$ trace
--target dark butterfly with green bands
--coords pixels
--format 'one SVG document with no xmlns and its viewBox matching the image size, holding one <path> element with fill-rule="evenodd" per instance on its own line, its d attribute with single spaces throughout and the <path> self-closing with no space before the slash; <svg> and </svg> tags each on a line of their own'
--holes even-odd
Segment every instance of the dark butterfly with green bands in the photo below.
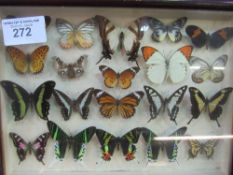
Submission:
<svg viewBox="0 0 233 175">
<path fill-rule="evenodd" d="M 45 133 L 39 136 L 35 141 L 31 143 L 32 142 L 25 143 L 27 142 L 23 140 L 18 134 L 12 132 L 9 134 L 14 144 L 14 145 L 17 149 L 17 153 L 20 160 L 20 162 L 25 160 L 27 152 L 30 154 L 33 152 L 39 162 L 43 162 L 41 163 L 44 164 L 43 159 L 45 152 L 45 147 L 47 143 L 47 141 L 49 137 L 49 133 Z"/>
<path fill-rule="evenodd" d="M 1 85 L 4 89 L 8 97 L 13 101 L 11 105 L 12 107 L 13 114 L 15 117 L 15 121 L 17 121 L 22 120 L 25 116 L 28 110 L 29 106 L 34 106 L 36 111 L 36 112 L 41 119 L 48 120 L 47 115 L 48 117 L 50 106 L 49 102 L 46 100 L 49 100 L 51 96 L 55 86 L 55 82 L 53 81 L 47 81 L 43 83 L 38 87 L 36 89 L 32 94 L 28 93 L 24 88 L 17 84 L 13 82 L 9 81 L 1 81 Z"/>
<path fill-rule="evenodd" d="M 128 132 L 121 137 L 117 137 L 112 134 L 111 134 L 106 131 L 100 129 L 96 129 L 96 134 L 99 141 L 101 145 L 102 155 L 102 159 L 106 161 L 110 161 L 116 147 L 118 147 L 118 149 L 120 144 L 124 157 L 125 155 L 125 160 L 129 161 L 134 159 L 135 157 L 134 155 L 136 151 L 136 146 L 133 144 L 136 144 L 138 141 L 141 131 L 141 129 L 140 128 L 136 128 L 134 129 L 133 129 Z"/>
<path fill-rule="evenodd" d="M 95 133 L 96 128 L 92 126 L 85 129 L 80 132 L 74 136 L 69 136 L 55 123 L 51 121 L 48 121 L 47 123 L 48 129 L 52 138 L 56 141 L 55 146 L 55 153 L 56 157 L 62 160 L 64 158 L 67 146 L 70 148 L 72 147 L 73 151 L 73 158 L 76 160 L 81 160 L 83 157 L 85 153 L 86 149 L 86 144 L 89 143 L 92 137 Z"/>
<path fill-rule="evenodd" d="M 147 144 L 147 157 L 149 161 L 157 161 L 160 149 L 163 150 L 165 149 L 166 151 L 167 156 L 170 162 L 172 162 L 176 161 L 177 156 L 178 152 L 178 143 L 181 141 L 177 139 L 171 140 L 173 139 L 164 141 L 162 140 L 155 140 L 157 136 L 154 132 L 147 128 L 142 128 L 141 131 L 142 134 L 144 139 Z M 187 127 L 181 127 L 170 135 L 172 137 L 176 137 L 183 136 L 185 133 L 187 129 Z"/>
</svg>

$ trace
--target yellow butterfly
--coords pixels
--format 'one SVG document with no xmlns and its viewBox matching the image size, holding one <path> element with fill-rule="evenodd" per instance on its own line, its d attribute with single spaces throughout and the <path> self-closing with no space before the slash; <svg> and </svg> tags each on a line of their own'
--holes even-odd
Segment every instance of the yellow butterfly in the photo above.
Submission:
<svg viewBox="0 0 233 175">
<path fill-rule="evenodd" d="M 34 50 L 31 55 L 26 54 L 21 50 L 17 48 L 12 46 L 8 46 L 6 49 L 6 50 L 9 55 L 13 65 L 16 71 L 23 74 L 28 72 L 35 73 L 33 74 L 39 73 L 43 70 L 44 66 L 44 62 L 47 54 L 49 50 L 49 46 L 47 45 L 43 45 Z"/>
</svg>

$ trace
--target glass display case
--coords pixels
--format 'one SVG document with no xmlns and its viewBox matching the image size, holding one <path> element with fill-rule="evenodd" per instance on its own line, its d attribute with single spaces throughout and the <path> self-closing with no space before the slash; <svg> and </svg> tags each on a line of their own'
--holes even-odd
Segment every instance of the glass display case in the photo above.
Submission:
<svg viewBox="0 0 233 175">
<path fill-rule="evenodd" d="M 1 173 L 5 175 L 50 174 L 162 174 L 194 174 L 228 175 L 232 173 L 232 156 L 233 88 L 232 71 L 233 61 L 233 3 L 216 1 L 213 3 L 193 1 L 117 1 L 101 1 L 97 2 L 49 1 L 47 5 L 38 1 L 31 2 L 25 1 L 18 7 L 16 1 L 3 1 L 0 7 L 1 26 L 0 65 L 0 86 L 1 137 L 0 141 Z"/>
</svg>

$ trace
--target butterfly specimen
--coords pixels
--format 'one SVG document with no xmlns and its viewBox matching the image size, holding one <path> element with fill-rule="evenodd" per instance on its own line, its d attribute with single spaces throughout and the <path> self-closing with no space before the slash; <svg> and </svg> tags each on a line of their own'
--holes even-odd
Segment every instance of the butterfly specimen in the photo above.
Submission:
<svg viewBox="0 0 233 175">
<path fill-rule="evenodd" d="M 136 91 L 131 93 L 120 99 L 116 99 L 112 96 L 108 94 L 108 93 L 104 91 L 99 89 L 95 89 L 94 92 L 94 94 L 96 98 L 99 105 L 101 105 L 100 109 L 100 113 L 105 117 L 108 118 L 112 117 L 112 116 L 114 112 L 118 112 L 123 118 L 129 118 L 133 116 L 135 112 L 135 107 L 139 105 L 140 101 L 143 97 L 144 96 L 144 92 L 142 91 Z"/>
<path fill-rule="evenodd" d="M 36 139 L 33 143 L 30 142 L 26 143 L 22 137 L 17 134 L 12 132 L 9 134 L 14 144 L 14 145 L 17 149 L 17 153 L 20 160 L 20 162 L 24 160 L 25 160 L 27 152 L 30 154 L 33 152 L 35 156 L 40 163 L 41 161 L 43 165 L 44 164 L 43 159 L 45 152 L 45 147 L 47 143 L 47 141 L 49 137 L 49 133 L 45 133 L 41 135 L 37 138 Z"/>
<path fill-rule="evenodd" d="M 199 27 L 194 25 L 190 25 L 186 27 L 186 32 L 187 34 L 190 38 L 192 42 L 195 47 L 200 48 L 206 45 L 208 49 L 208 47 L 210 47 L 214 49 L 216 49 L 222 47 L 225 43 L 233 37 L 233 27 L 227 27 L 220 29 L 215 32 L 211 34 L 206 33 Z"/>
<path fill-rule="evenodd" d="M 136 128 L 134 129 L 133 129 L 128 132 L 121 137 L 116 137 L 106 131 L 100 129 L 96 129 L 96 134 L 101 146 L 102 154 L 102 159 L 106 161 L 110 161 L 116 147 L 119 149 L 119 145 L 120 145 L 124 156 L 127 161 L 133 160 L 135 158 L 136 146 L 133 144 L 136 144 L 138 141 L 141 131 L 141 129 L 140 128 Z"/>
<path fill-rule="evenodd" d="M 87 119 L 89 112 L 89 105 L 91 102 L 93 92 L 94 88 L 89 88 L 80 94 L 80 95 L 77 99 L 73 100 L 67 96 L 67 95 L 60 91 L 55 89 L 53 93 L 54 96 L 56 101 L 61 108 L 61 113 L 64 119 L 65 120 L 69 120 L 69 119 L 71 116 L 73 110 L 76 111 L 78 111 L 83 119 Z"/>
<path fill-rule="evenodd" d="M 176 118 L 179 111 L 179 106 L 183 99 L 185 93 L 187 89 L 187 86 L 183 86 L 176 90 L 172 95 L 167 98 L 164 99 L 157 91 L 149 86 L 144 86 L 145 91 L 147 96 L 148 101 L 150 105 L 149 110 L 150 108 L 150 117 L 151 117 L 148 122 L 155 118 L 159 115 L 162 110 L 164 112 L 166 109 L 169 117 L 171 121 L 175 122 L 176 125 Z"/>
<path fill-rule="evenodd" d="M 190 64 L 192 69 L 193 67 L 194 71 L 192 75 L 192 80 L 196 83 L 201 83 L 208 79 L 215 83 L 218 83 L 222 81 L 224 77 L 224 72 L 223 72 L 227 63 L 228 57 L 227 55 L 223 55 L 219 57 L 210 65 L 205 61 L 197 57 L 192 57 L 190 60 Z"/>
<path fill-rule="evenodd" d="M 117 86 L 118 84 L 122 89 L 126 89 L 130 87 L 132 82 L 132 80 L 139 71 L 140 70 L 139 67 L 132 67 L 125 70 L 120 73 L 116 73 L 113 69 L 107 66 L 103 65 L 99 66 L 99 68 L 100 72 L 101 71 L 104 78 L 104 82 L 105 86 L 109 88 L 113 88 Z"/>
<path fill-rule="evenodd" d="M 92 126 L 85 129 L 80 132 L 74 136 L 68 136 L 58 125 L 51 121 L 48 121 L 47 123 L 49 132 L 52 138 L 52 139 L 56 141 L 55 148 L 55 153 L 56 157 L 62 160 L 64 158 L 67 146 L 69 146 L 69 150 L 72 146 L 73 152 L 73 158 L 76 160 L 80 160 L 84 157 L 86 149 L 86 144 L 89 143 L 92 137 L 95 133 L 96 128 Z"/>
<path fill-rule="evenodd" d="M 183 28 L 187 21 L 187 17 L 182 17 L 180 18 L 168 25 L 166 25 L 162 22 L 159 20 L 155 18 L 150 18 L 150 23 L 149 21 L 150 28 L 151 28 L 153 32 L 151 36 L 152 39 L 157 42 L 161 42 L 167 37 L 171 40 L 169 41 L 175 42 L 175 43 L 180 41 L 182 38 L 181 29 Z"/>
<path fill-rule="evenodd" d="M 192 47 L 187 45 L 179 49 L 171 56 L 169 60 L 164 57 L 158 50 L 152 47 L 146 46 L 141 48 L 144 60 L 145 60 L 146 64 L 148 67 L 147 72 L 147 76 L 149 80 L 153 83 L 158 84 L 160 84 L 165 81 L 169 77 L 172 83 L 178 83 L 184 80 L 187 76 L 189 68 L 189 62 L 188 62 L 191 56 L 193 48 Z"/>
<path fill-rule="evenodd" d="M 223 110 L 222 107 L 227 101 L 227 100 L 233 89 L 232 87 L 228 87 L 220 90 L 214 95 L 210 98 L 206 98 L 200 90 L 194 87 L 190 87 L 189 89 L 191 104 L 192 104 L 191 109 L 191 111 L 192 117 L 188 123 L 189 124 L 193 119 L 197 119 L 200 115 L 202 111 L 208 111 L 208 112 L 210 119 L 210 120 L 214 120 L 216 121 L 218 126 L 220 127 L 220 125 L 218 119 L 222 113 Z"/>
<path fill-rule="evenodd" d="M 205 154 L 208 159 L 212 157 L 214 153 L 214 148 L 217 144 L 217 140 L 209 140 L 204 143 L 202 143 L 198 140 L 188 140 L 189 146 L 190 147 L 189 152 L 189 157 L 193 158 L 197 158 L 196 157 L 199 153 L 201 154 Z"/>
<path fill-rule="evenodd" d="M 47 45 L 43 45 L 34 50 L 31 55 L 26 55 L 23 51 L 15 47 L 11 46 L 6 47 L 6 50 L 9 55 L 10 58 L 14 67 L 17 72 L 23 74 L 29 72 L 33 73 L 34 74 L 39 73 L 43 70 L 44 66 L 45 59 L 47 54 L 49 50 L 49 48 Z"/>
<path fill-rule="evenodd" d="M 93 18 L 88 19 L 84 21 L 80 24 L 78 25 L 74 25 L 67 21 L 67 20 L 59 18 L 57 18 L 56 21 L 56 26 L 57 30 L 62 36 L 60 39 L 59 43 L 60 45 L 63 49 L 67 49 L 71 48 L 75 46 L 82 48 L 88 48 L 92 47 L 94 43 L 94 38 L 93 40 L 92 34 L 95 28 L 95 22 Z"/>
<path fill-rule="evenodd" d="M 87 56 L 86 55 L 82 55 L 75 63 L 70 63 L 68 64 L 63 62 L 59 57 L 55 57 L 54 64 L 55 68 L 57 71 L 58 75 L 59 75 L 63 78 L 69 78 L 71 79 L 82 76 L 84 72 L 84 63 L 87 58 Z"/>
<path fill-rule="evenodd" d="M 160 149 L 163 151 L 164 150 L 166 150 L 166 153 L 168 158 L 170 162 L 174 162 L 176 160 L 178 152 L 178 143 L 180 142 L 179 137 L 184 135 L 187 129 L 187 127 L 181 127 L 170 135 L 169 137 L 176 137 L 175 139 L 167 140 L 156 140 L 157 135 L 147 128 L 143 128 L 142 127 L 141 132 L 145 141 L 147 145 L 147 156 L 149 161 L 157 161 Z"/>
<path fill-rule="evenodd" d="M 47 117 L 49 113 L 50 105 L 48 101 L 46 100 L 49 100 L 51 96 L 55 86 L 55 82 L 53 81 L 47 81 L 43 83 L 38 87 L 36 89 L 32 94 L 27 92 L 24 88 L 17 84 L 13 82 L 9 81 L 1 81 L 1 85 L 4 89 L 8 97 L 13 101 L 11 105 L 12 107 L 13 114 L 15 117 L 15 121 L 23 120 L 25 116 L 30 105 L 32 108 L 34 105 L 36 112 L 40 118 L 45 120 L 49 119 Z"/>
</svg>

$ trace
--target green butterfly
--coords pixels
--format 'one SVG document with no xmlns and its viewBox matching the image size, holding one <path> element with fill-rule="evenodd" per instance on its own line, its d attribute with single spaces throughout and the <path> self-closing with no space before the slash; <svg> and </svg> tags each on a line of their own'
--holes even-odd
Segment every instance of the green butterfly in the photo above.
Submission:
<svg viewBox="0 0 233 175">
<path fill-rule="evenodd" d="M 55 153 L 56 157 L 62 160 L 64 158 L 67 146 L 69 146 L 69 148 L 73 147 L 73 158 L 76 160 L 81 160 L 83 157 L 85 153 L 86 149 L 85 147 L 87 143 L 89 143 L 92 137 L 95 133 L 96 128 L 92 126 L 85 129 L 80 132 L 74 136 L 69 136 L 55 123 L 51 121 L 48 121 L 47 124 L 49 132 L 52 138 L 56 141 L 55 148 Z"/>
<path fill-rule="evenodd" d="M 13 114 L 15 117 L 15 121 L 17 121 L 22 120 L 25 116 L 28 110 L 29 106 L 34 106 L 36 111 L 36 112 L 41 119 L 48 120 L 47 115 L 48 117 L 50 106 L 49 102 L 46 100 L 49 100 L 51 96 L 55 86 L 55 82 L 53 81 L 47 81 L 43 83 L 38 87 L 36 89 L 32 94 L 28 93 L 24 88 L 17 84 L 13 82 L 9 81 L 1 81 L 1 85 L 4 89 L 8 97 L 13 101 L 11 105 L 12 107 Z"/>
</svg>

